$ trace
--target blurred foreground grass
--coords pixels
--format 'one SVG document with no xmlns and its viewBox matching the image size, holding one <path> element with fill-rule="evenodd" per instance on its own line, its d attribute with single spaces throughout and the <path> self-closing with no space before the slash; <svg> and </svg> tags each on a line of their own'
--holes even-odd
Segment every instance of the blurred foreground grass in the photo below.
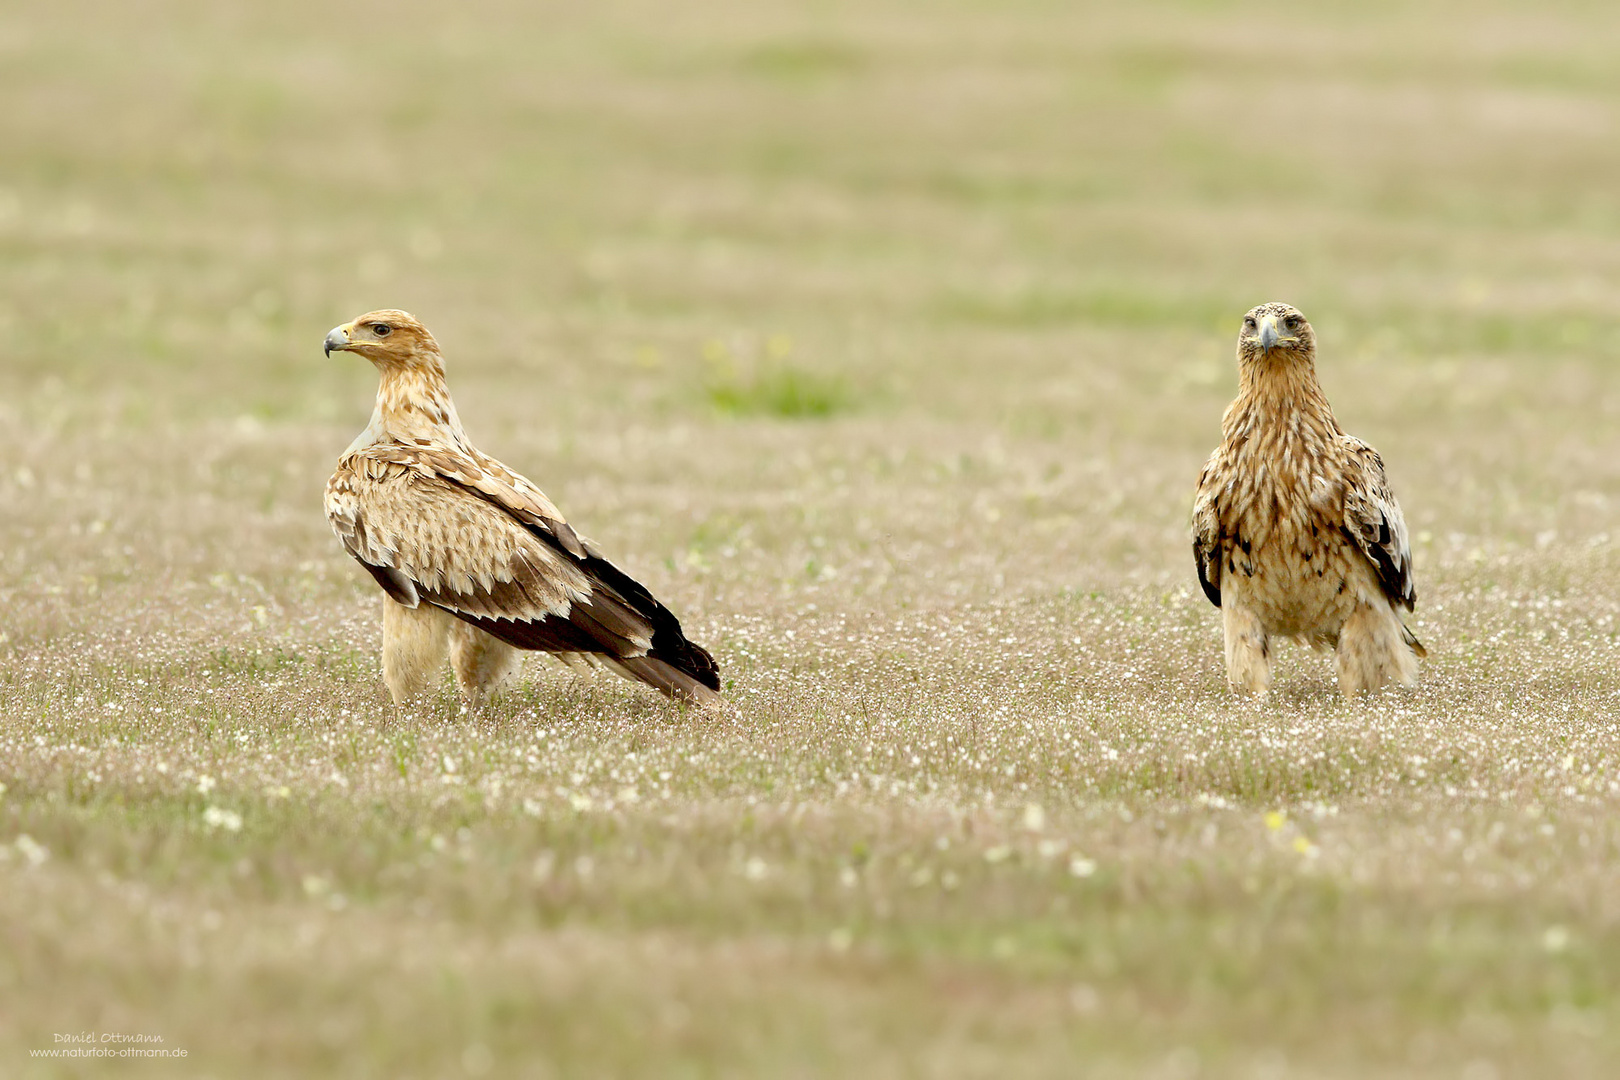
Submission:
<svg viewBox="0 0 1620 1080">
<path fill-rule="evenodd" d="M 0 1074 L 82 1075 L 27 1056 L 62 1032 L 149 1032 L 190 1053 L 164 1076 L 733 1075 L 1457 1076 L 1605 1075 L 1620 1049 L 1620 644 L 1620 197 L 1620 14 L 1598 4 L 931 4 L 701 4 L 675 18 L 655 4 L 17 5 L 0 15 Z M 379 305 L 413 309 L 439 335 L 472 437 L 532 477 L 717 653 L 734 708 L 694 718 L 617 681 L 586 682 L 533 662 L 525 688 L 485 716 L 393 716 L 375 673 L 377 594 L 329 537 L 318 507 L 326 473 L 369 412 L 373 373 L 319 351 L 327 327 Z M 1231 340 L 1242 311 L 1272 297 L 1299 304 L 1320 331 L 1324 380 L 1346 425 L 1383 450 L 1415 534 L 1425 681 L 1417 693 L 1340 707 L 1324 657 L 1287 652 L 1276 702 L 1258 709 L 1225 694 L 1216 614 L 1194 589 L 1184 526 L 1190 489 L 1232 390 Z"/>
</svg>

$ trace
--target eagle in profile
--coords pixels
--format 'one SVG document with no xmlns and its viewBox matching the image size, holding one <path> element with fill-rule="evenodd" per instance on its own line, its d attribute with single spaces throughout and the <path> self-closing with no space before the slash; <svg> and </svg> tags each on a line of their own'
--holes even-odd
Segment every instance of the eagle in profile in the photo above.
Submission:
<svg viewBox="0 0 1620 1080">
<path fill-rule="evenodd" d="M 686 639 L 676 617 L 572 528 L 533 482 L 475 448 L 467 438 L 448 391 L 442 357 L 434 337 L 410 313 L 379 309 L 331 330 L 324 350 L 355 352 L 372 362 L 381 376 L 371 422 L 342 455 L 325 491 L 325 511 L 336 536 L 384 590 L 382 677 L 397 705 L 434 684 L 448 655 L 461 693 L 475 708 L 519 670 L 522 651 L 547 651 L 572 666 L 599 664 L 689 703 L 718 701 L 719 669 L 709 653 Z"/>
<path fill-rule="evenodd" d="M 1405 625 L 1399 609 L 1413 610 L 1416 597 L 1407 528 L 1377 451 L 1341 428 L 1316 378 L 1314 330 L 1299 311 L 1285 303 L 1260 304 L 1245 316 L 1237 347 L 1241 389 L 1222 419 L 1222 440 L 1199 476 L 1193 511 L 1193 547 L 1199 580 L 1206 595 L 1223 613 L 1227 678 L 1234 688 L 1264 696 L 1272 682 L 1272 638 L 1287 637 L 1336 651 L 1338 684 L 1346 699 L 1392 682 L 1412 686 L 1425 649 Z"/>
</svg>

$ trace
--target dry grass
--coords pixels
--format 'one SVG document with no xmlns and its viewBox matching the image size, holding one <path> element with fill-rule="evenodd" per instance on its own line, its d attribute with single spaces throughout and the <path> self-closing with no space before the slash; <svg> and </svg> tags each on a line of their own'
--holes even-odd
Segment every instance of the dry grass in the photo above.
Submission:
<svg viewBox="0 0 1620 1080">
<path fill-rule="evenodd" d="M 1620 201 L 1620 13 L 1598 4 L 1346 5 L 698 4 L 675 21 L 657 4 L 305 5 L 25 5 L 0 13 L 0 612 L 0 1073 L 84 1075 L 27 1058 L 65 1032 L 153 1032 L 188 1059 L 90 1071 L 214 1076 L 1019 1075 L 1315 1077 L 1605 1075 L 1620 1047 Z M 716 651 L 734 704 L 720 717 L 688 716 L 632 687 L 531 664 L 525 688 L 484 715 L 393 715 L 375 672 L 378 595 L 325 530 L 319 489 L 370 407 L 371 371 L 319 351 L 327 327 L 378 305 L 411 308 L 439 334 L 472 436 L 533 477 Z M 1231 341 L 1241 312 L 1271 297 L 1298 303 L 1320 331 L 1327 387 L 1345 424 L 1383 449 L 1416 537 L 1423 687 L 1345 709 L 1324 657 L 1288 651 L 1274 703 L 1233 701 L 1220 676 L 1218 618 L 1197 593 L 1184 525 L 1192 484 L 1232 389 Z"/>
</svg>

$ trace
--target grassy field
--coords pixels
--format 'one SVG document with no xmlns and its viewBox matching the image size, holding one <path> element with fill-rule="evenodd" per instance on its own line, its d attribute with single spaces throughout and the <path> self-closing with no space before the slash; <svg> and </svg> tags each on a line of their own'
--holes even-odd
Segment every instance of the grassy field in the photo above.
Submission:
<svg viewBox="0 0 1620 1080">
<path fill-rule="evenodd" d="M 1531 1077 L 1612 1075 L 1620 1043 L 1620 9 L 1601 3 L 753 3 L 22 3 L 0 10 L 0 1066 L 3 1076 L 644 1076 Z M 332 464 L 371 410 L 370 366 L 320 349 L 328 327 L 380 306 L 409 308 L 437 333 L 472 438 L 543 485 L 574 522 L 671 605 L 722 664 L 730 705 L 692 716 L 627 683 L 530 661 L 521 690 L 474 718 L 447 691 L 430 710 L 397 717 L 377 676 L 380 594 L 326 530 L 319 498 Z M 1345 426 L 1382 449 L 1415 538 L 1422 687 L 1343 706 L 1328 657 L 1286 648 L 1273 701 L 1255 706 L 1226 692 L 1217 613 L 1198 594 L 1185 527 L 1193 482 L 1236 383 L 1232 347 L 1243 311 L 1269 298 L 1298 304 L 1319 330 L 1323 380 Z M 77 1033 L 155 1034 L 184 1061 L 49 1062 L 28 1056 Z"/>
</svg>

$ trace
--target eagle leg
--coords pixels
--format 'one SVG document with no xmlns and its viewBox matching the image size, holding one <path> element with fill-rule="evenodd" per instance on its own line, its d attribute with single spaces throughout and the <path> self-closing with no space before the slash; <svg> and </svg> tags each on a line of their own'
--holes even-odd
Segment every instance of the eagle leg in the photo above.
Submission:
<svg viewBox="0 0 1620 1080">
<path fill-rule="evenodd" d="M 410 698 L 431 690 L 444 665 L 449 645 L 448 635 L 455 618 L 426 602 L 409 609 L 390 598 L 384 600 L 382 665 L 384 681 L 396 705 L 401 706 Z"/>
<path fill-rule="evenodd" d="M 1271 687 L 1272 677 L 1269 638 L 1258 617 L 1241 604 L 1234 602 L 1228 597 L 1222 608 L 1228 682 L 1234 690 L 1264 697 Z"/>
<path fill-rule="evenodd" d="M 449 650 L 451 663 L 459 690 L 470 708 L 476 711 L 492 695 L 517 676 L 522 664 L 522 656 L 519 650 L 472 625 L 457 619 L 449 631 Z"/>
<path fill-rule="evenodd" d="M 1340 632 L 1336 654 L 1339 688 L 1347 700 L 1364 691 L 1375 691 L 1392 682 L 1409 687 L 1415 684 L 1417 675 L 1416 653 L 1407 640 L 1409 635 L 1392 607 L 1371 604 L 1358 607 L 1345 622 Z"/>
</svg>

